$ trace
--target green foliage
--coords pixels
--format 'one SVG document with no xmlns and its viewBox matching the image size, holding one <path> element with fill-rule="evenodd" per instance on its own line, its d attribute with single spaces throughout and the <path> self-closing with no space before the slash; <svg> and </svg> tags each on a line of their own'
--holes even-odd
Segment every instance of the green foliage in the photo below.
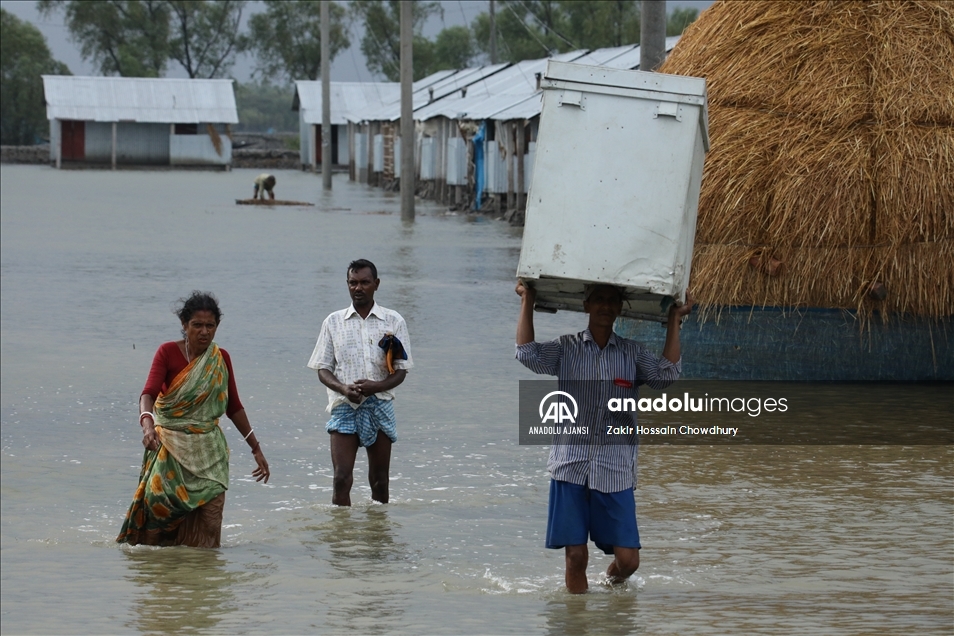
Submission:
<svg viewBox="0 0 954 636">
<path fill-rule="evenodd" d="M 267 83 L 241 83 L 235 82 L 235 93 L 239 124 L 232 127 L 237 132 L 266 132 L 270 130 L 281 132 L 297 131 L 299 126 L 299 114 L 291 110 L 294 88 L 289 85 L 278 86 Z"/>
<path fill-rule="evenodd" d="M 198 1 L 192 0 L 170 0 L 168 4 L 171 11 L 171 40 L 169 44 L 169 56 L 181 64 L 191 78 L 214 78 L 223 76 L 234 63 L 236 54 L 246 47 L 245 39 L 240 33 L 241 16 L 246 2 L 239 0 Z"/>
<path fill-rule="evenodd" d="M 578 48 L 594 49 L 636 44 L 640 41 L 640 18 L 639 3 L 634 0 L 625 1 L 570 1 L 558 3 L 567 17 L 566 35 Z"/>
<path fill-rule="evenodd" d="M 41 14 L 48 15 L 56 11 L 64 11 L 66 24 L 73 40 L 79 44 L 81 53 L 84 59 L 93 61 L 104 75 L 114 75 L 142 77 L 160 77 L 164 73 L 170 50 L 170 7 L 164 0 L 105 0 L 93 2 L 78 0 L 41 0 L 36 4 Z"/>
<path fill-rule="evenodd" d="M 698 10 L 689 8 L 676 8 L 671 12 L 667 18 L 667 23 L 666 36 L 672 36 L 681 35 L 688 26 L 698 18 Z"/>
<path fill-rule="evenodd" d="M 301 2 L 282 0 L 267 0 L 265 12 L 253 15 L 249 20 L 250 39 L 249 47 L 257 52 L 258 60 L 258 72 L 264 79 L 283 78 L 290 80 L 317 80 L 320 75 L 321 64 L 320 45 L 320 2 Z M 332 60 L 343 50 L 351 46 L 345 25 L 346 12 L 338 3 L 330 3 L 330 51 Z"/>
<path fill-rule="evenodd" d="M 369 71 L 395 82 L 400 80 L 400 2 L 396 0 L 358 0 L 350 3 L 350 10 L 355 18 L 363 21 L 365 26 L 365 34 L 361 42 L 361 49 L 366 58 Z M 426 76 L 435 70 L 435 56 L 434 43 L 429 41 L 421 35 L 422 26 L 429 16 L 440 11 L 440 3 L 418 1 L 412 3 L 414 78 L 416 80 Z"/>
<path fill-rule="evenodd" d="M 64 63 L 54 60 L 40 31 L 30 24 L 22 21 L 5 10 L 0 9 L 0 143 L 7 145 L 28 145 L 36 143 L 38 137 L 45 135 L 48 131 L 41 74 L 69 75 L 70 71 Z"/>
<path fill-rule="evenodd" d="M 430 74 L 439 70 L 450 69 L 460 70 L 469 66 L 477 52 L 474 40 L 469 29 L 464 26 L 452 26 L 444 29 L 438 34 L 433 44 L 434 58 L 430 69 L 423 73 L 422 77 Z"/>
</svg>

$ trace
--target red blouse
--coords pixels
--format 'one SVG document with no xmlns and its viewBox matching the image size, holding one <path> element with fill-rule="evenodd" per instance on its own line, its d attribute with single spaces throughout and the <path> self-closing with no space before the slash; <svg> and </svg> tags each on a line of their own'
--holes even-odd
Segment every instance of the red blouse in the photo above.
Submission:
<svg viewBox="0 0 954 636">
<path fill-rule="evenodd" d="M 166 391 L 178 374 L 185 369 L 188 363 L 176 342 L 166 342 L 159 347 L 156 353 L 142 394 L 147 394 L 155 398 L 162 392 Z M 230 418 L 244 408 L 239 397 L 229 354 L 225 350 L 220 348 L 223 358 L 228 370 L 228 401 L 226 415 Z"/>
</svg>

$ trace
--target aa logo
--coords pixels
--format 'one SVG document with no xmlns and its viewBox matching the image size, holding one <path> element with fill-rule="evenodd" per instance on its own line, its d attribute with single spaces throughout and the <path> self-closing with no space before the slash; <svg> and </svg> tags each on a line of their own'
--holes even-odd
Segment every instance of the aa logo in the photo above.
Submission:
<svg viewBox="0 0 954 636">
<path fill-rule="evenodd" d="M 563 391 L 553 391 L 545 396 L 541 401 L 539 405 L 539 415 L 543 424 L 551 423 L 556 424 L 562 424 L 567 423 L 574 424 L 578 413 L 578 407 L 576 402 L 572 395 Z M 572 413 L 569 405 L 564 401 L 559 400 L 559 396 L 563 396 L 568 399 L 572 406 Z"/>
</svg>

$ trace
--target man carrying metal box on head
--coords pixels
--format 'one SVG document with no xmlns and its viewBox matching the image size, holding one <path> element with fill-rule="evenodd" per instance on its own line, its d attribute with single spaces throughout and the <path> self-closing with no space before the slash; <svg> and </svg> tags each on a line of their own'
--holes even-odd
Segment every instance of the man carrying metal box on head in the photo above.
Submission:
<svg viewBox="0 0 954 636">
<path fill-rule="evenodd" d="M 568 591 L 575 594 L 587 591 L 588 540 L 592 539 L 597 547 L 615 558 L 605 572 L 611 584 L 621 584 L 638 569 L 640 544 L 634 497 L 634 475 L 638 438 L 635 434 L 609 435 L 608 430 L 632 429 L 635 414 L 610 412 L 601 404 L 602 384 L 608 383 L 638 400 L 638 385 L 646 384 L 655 389 L 663 389 L 678 379 L 681 369 L 679 328 L 682 319 L 691 312 L 693 300 L 687 292 L 685 304 L 670 306 L 667 319 L 667 334 L 661 359 L 634 341 L 619 337 L 612 330 L 622 310 L 624 296 L 619 288 L 611 285 L 588 285 L 584 294 L 584 309 L 589 317 L 587 329 L 577 334 L 569 334 L 548 342 L 536 342 L 534 338 L 533 311 L 537 291 L 520 281 L 515 288 L 522 301 L 516 332 L 516 357 L 525 366 L 536 373 L 557 376 L 561 392 L 574 387 L 582 418 L 577 422 L 586 433 L 554 437 L 548 461 L 548 470 L 551 475 L 546 546 L 552 549 L 564 548 L 566 563 L 565 579 Z"/>
</svg>

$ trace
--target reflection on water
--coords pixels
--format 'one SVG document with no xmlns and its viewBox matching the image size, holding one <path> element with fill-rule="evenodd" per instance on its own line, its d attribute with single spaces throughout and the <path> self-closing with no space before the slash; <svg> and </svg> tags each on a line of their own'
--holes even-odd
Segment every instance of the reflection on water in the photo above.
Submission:
<svg viewBox="0 0 954 636">
<path fill-rule="evenodd" d="M 389 565 L 406 559 L 407 546 L 394 540 L 394 533 L 397 527 L 390 518 L 386 506 L 372 504 L 363 509 L 359 507 L 335 507 L 330 509 L 331 519 L 315 527 L 315 537 L 318 543 L 327 547 L 330 553 L 329 563 L 341 577 L 360 578 L 377 575 L 387 571 Z"/>
<path fill-rule="evenodd" d="M 303 544 L 313 552 L 321 554 L 323 571 L 330 565 L 333 571 L 324 575 L 331 578 L 323 593 L 323 600 L 328 609 L 323 624 L 325 629 L 336 632 L 354 631 L 358 633 L 379 634 L 391 633 L 399 626 L 412 589 L 401 583 L 408 580 L 408 546 L 394 539 L 398 526 L 391 520 L 387 506 L 371 504 L 366 507 L 333 507 L 329 510 L 330 518 L 323 523 L 303 529 Z M 362 598 L 356 606 L 355 597 Z"/>
<path fill-rule="evenodd" d="M 547 633 L 553 636 L 576 636 L 599 635 L 611 636 L 631 634 L 640 631 L 636 619 L 637 597 L 633 582 L 618 589 L 602 590 L 594 590 L 584 595 L 561 595 L 561 598 L 548 601 L 545 610 Z"/>
<path fill-rule="evenodd" d="M 233 587 L 251 574 L 228 572 L 228 559 L 222 551 L 181 547 L 160 548 L 139 547 L 122 549 L 128 564 L 127 579 L 136 585 L 135 611 L 125 625 L 129 629 L 146 633 L 178 633 L 184 631 L 199 631 L 214 630 L 235 605 Z"/>
</svg>

